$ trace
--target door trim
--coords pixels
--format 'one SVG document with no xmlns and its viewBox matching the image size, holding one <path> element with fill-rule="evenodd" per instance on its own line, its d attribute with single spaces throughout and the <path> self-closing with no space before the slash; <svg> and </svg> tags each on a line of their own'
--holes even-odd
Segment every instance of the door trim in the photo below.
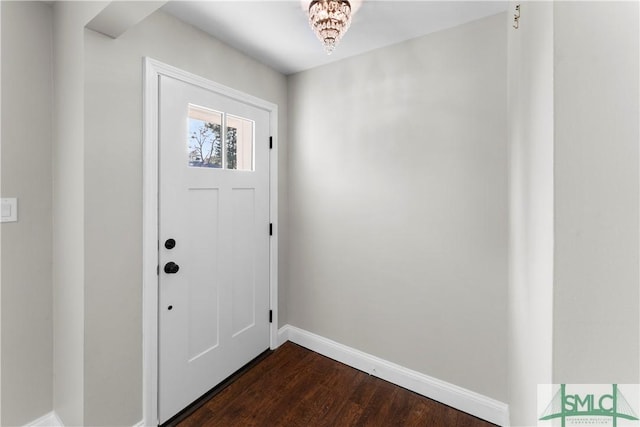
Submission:
<svg viewBox="0 0 640 427">
<path fill-rule="evenodd" d="M 158 89 L 159 76 L 166 76 L 201 87 L 250 105 L 269 111 L 271 135 L 274 142 L 270 153 L 269 214 L 271 223 L 278 224 L 278 166 L 277 162 L 278 156 L 278 109 L 277 105 L 150 58 L 146 56 L 143 60 L 143 207 L 142 217 L 143 243 L 142 265 L 143 317 L 142 351 L 143 357 L 143 425 L 158 425 L 158 273 L 158 191 L 158 112 L 159 108 Z M 278 348 L 278 234 L 276 229 L 270 239 L 270 262 L 269 293 L 270 305 L 273 315 L 270 327 L 270 349 Z"/>
</svg>

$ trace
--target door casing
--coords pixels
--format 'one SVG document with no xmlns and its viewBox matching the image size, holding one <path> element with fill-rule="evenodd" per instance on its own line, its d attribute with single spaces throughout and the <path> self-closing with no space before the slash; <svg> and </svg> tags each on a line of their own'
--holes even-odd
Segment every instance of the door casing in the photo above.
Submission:
<svg viewBox="0 0 640 427">
<path fill-rule="evenodd" d="M 143 255 L 142 263 L 143 309 L 143 425 L 158 425 L 158 269 L 158 189 L 158 110 L 159 106 L 158 87 L 159 76 L 163 75 L 195 85 L 234 99 L 269 111 L 271 135 L 273 139 L 273 146 L 270 152 L 270 179 L 269 186 L 270 198 L 269 203 L 270 221 L 274 226 L 274 232 L 270 239 L 270 254 L 269 293 L 270 305 L 273 315 L 270 327 L 270 348 L 275 349 L 278 345 L 277 327 L 278 323 L 278 256 L 277 209 L 278 193 L 277 134 L 278 112 L 277 105 L 153 59 L 145 56 L 143 63 L 144 94 L 143 119 Z M 255 142 L 269 144 L 269 141 L 259 142 Z"/>
</svg>

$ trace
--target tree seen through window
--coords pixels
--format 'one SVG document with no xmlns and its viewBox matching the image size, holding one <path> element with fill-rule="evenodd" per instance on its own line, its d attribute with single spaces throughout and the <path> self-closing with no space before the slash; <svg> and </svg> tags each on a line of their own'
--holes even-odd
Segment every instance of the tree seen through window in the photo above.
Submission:
<svg viewBox="0 0 640 427">
<path fill-rule="evenodd" d="M 222 154 L 221 124 L 207 122 L 191 118 L 189 120 L 189 166 L 196 167 L 223 168 Z M 227 127 L 226 140 L 226 153 L 227 169 L 236 169 L 237 163 L 237 129 L 233 127 Z"/>
</svg>

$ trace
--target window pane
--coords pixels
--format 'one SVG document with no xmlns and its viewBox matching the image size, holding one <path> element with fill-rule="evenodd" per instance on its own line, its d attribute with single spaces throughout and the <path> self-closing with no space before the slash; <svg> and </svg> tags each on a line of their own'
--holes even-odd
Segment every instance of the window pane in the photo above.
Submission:
<svg viewBox="0 0 640 427">
<path fill-rule="evenodd" d="M 253 161 L 254 159 L 254 122 L 250 120 L 235 116 L 227 115 L 226 150 L 227 159 L 226 168 L 231 169 L 249 171 L 254 171 Z"/>
<path fill-rule="evenodd" d="M 222 141 L 221 137 L 222 121 L 222 113 L 189 104 L 188 123 L 188 166 L 193 167 L 222 168 Z"/>
</svg>

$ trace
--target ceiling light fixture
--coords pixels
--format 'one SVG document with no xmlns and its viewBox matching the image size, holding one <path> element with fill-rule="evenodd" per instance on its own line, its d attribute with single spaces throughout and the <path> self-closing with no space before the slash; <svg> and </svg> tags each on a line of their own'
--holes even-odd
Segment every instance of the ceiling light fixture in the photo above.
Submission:
<svg viewBox="0 0 640 427">
<path fill-rule="evenodd" d="M 312 0 L 309 5 L 308 12 L 310 26 L 323 44 L 327 54 L 331 54 L 340 40 L 349 28 L 351 22 L 352 10 L 350 1 L 344 0 Z"/>
</svg>

